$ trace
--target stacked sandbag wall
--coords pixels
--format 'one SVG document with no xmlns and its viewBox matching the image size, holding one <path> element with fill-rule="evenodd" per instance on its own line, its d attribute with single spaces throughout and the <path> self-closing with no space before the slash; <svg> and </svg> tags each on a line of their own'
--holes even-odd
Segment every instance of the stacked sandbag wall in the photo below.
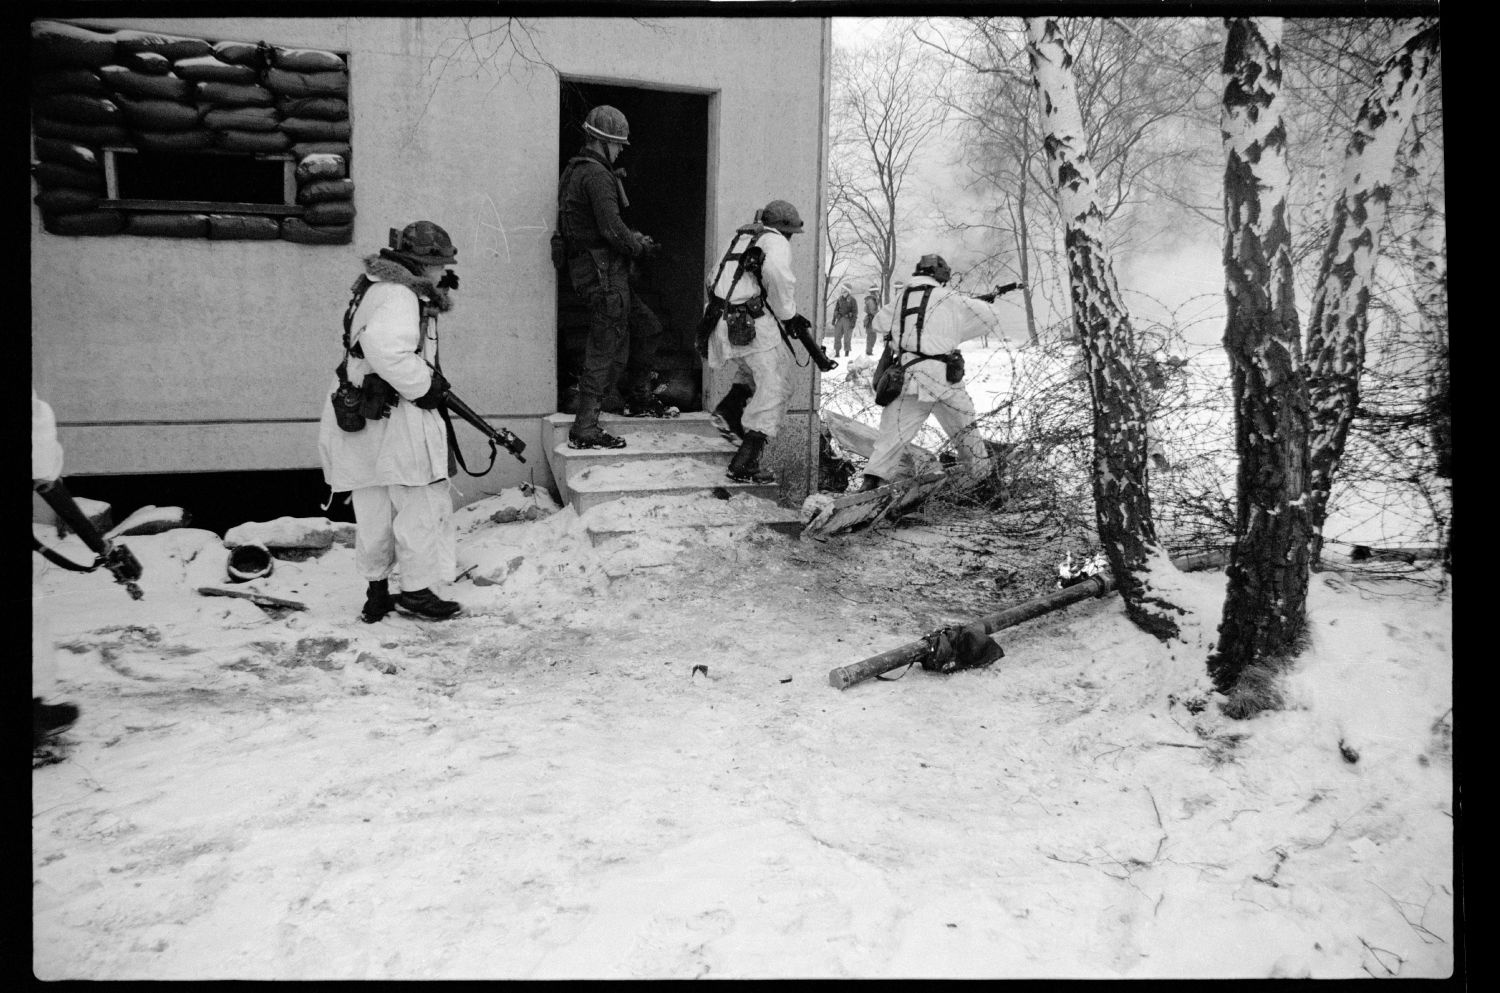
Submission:
<svg viewBox="0 0 1500 993">
<path fill-rule="evenodd" d="M 273 46 L 263 42 L 211 41 L 132 30 L 99 32 L 67 23 L 43 21 L 32 25 L 32 101 L 37 202 L 45 231 L 62 235 L 128 234 L 223 239 L 279 239 L 308 244 L 349 244 L 353 239 L 354 185 L 349 176 L 351 126 L 348 103 L 348 65 L 336 52 Z M 105 195 L 103 147 L 133 147 L 148 151 L 273 153 L 290 154 L 296 159 L 297 204 L 306 208 L 301 216 L 125 211 L 99 206 Z"/>
</svg>

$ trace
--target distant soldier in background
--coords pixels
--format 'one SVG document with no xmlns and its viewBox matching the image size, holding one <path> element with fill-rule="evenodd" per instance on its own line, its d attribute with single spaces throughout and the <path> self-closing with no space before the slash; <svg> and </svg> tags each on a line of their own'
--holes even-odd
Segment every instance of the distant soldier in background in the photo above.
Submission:
<svg viewBox="0 0 1500 993">
<path fill-rule="evenodd" d="M 866 336 L 866 355 L 873 355 L 878 336 L 872 325 L 872 319 L 881 306 L 879 295 L 879 287 L 871 284 L 863 301 L 864 315 L 864 329 Z"/>
<path fill-rule="evenodd" d="M 852 330 L 858 316 L 858 305 L 849 287 L 844 285 L 835 304 L 832 323 L 833 355 L 837 357 L 842 342 L 843 354 L 848 357 L 852 352 Z"/>
</svg>

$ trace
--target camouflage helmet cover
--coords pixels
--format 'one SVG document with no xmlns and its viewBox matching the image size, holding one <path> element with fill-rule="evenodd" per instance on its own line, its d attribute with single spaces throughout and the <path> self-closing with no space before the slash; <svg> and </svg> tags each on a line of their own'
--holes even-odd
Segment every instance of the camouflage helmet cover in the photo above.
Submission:
<svg viewBox="0 0 1500 993">
<path fill-rule="evenodd" d="M 785 234 L 800 232 L 804 229 L 804 224 L 795 207 L 787 201 L 778 199 L 768 202 L 760 213 L 760 222 L 768 227 L 774 228 Z"/>
<path fill-rule="evenodd" d="M 424 266 L 451 265 L 456 261 L 457 251 L 448 234 L 442 227 L 430 221 L 422 220 L 408 225 L 400 231 L 390 229 L 390 252 L 416 264 Z"/>
</svg>

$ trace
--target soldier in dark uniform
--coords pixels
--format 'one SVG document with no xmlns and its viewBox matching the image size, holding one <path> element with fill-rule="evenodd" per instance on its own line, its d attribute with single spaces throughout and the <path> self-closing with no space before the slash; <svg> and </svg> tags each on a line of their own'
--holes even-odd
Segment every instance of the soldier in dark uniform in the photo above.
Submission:
<svg viewBox="0 0 1500 993">
<path fill-rule="evenodd" d="M 651 390 L 652 365 L 660 337 L 660 323 L 632 291 L 629 281 L 632 260 L 654 252 L 658 245 L 648 236 L 631 230 L 620 215 L 627 202 L 622 181 L 612 167 L 621 149 L 629 144 L 629 125 L 622 112 L 603 104 L 589 112 L 582 127 L 587 138 L 580 152 L 569 160 L 560 180 L 559 213 L 570 283 L 589 308 L 590 320 L 574 424 L 569 433 L 569 446 L 575 448 L 622 448 L 626 441 L 602 430 L 598 424 L 600 408 L 623 364 L 626 382 L 625 413 L 634 416 L 664 416 L 667 412 Z"/>
</svg>

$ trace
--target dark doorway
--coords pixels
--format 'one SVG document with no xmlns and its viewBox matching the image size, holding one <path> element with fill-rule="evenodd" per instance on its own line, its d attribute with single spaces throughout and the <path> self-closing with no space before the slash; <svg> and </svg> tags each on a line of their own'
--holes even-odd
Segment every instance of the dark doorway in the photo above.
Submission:
<svg viewBox="0 0 1500 993">
<path fill-rule="evenodd" d="M 703 94 L 599 84 L 564 79 L 561 87 L 558 174 L 583 145 L 582 123 L 591 108 L 605 103 L 621 111 L 630 123 L 630 144 L 615 163 L 626 170 L 625 188 L 631 204 L 624 211 L 625 222 L 633 229 L 649 235 L 663 246 L 655 258 L 640 261 L 633 289 L 658 318 L 663 326 L 662 344 L 657 357 L 658 395 L 684 412 L 702 410 L 700 361 L 694 349 L 693 332 L 704 308 L 704 267 L 707 207 L 709 95 Z M 573 413 L 588 324 L 588 311 L 563 274 L 558 275 L 558 410 Z"/>
</svg>

